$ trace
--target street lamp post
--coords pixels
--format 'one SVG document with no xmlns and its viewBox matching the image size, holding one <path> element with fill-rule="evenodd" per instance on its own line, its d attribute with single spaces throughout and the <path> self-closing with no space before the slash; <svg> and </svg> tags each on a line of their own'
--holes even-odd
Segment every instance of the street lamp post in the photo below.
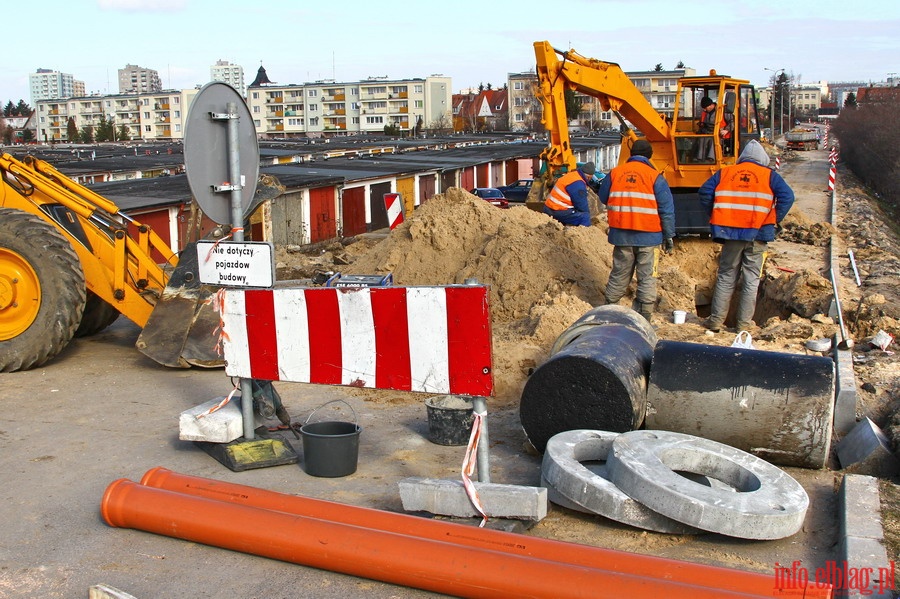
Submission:
<svg viewBox="0 0 900 599">
<path fill-rule="evenodd" d="M 770 133 L 772 138 L 772 142 L 774 145 L 775 139 L 774 115 L 775 109 L 775 85 L 777 78 L 777 74 L 780 70 L 783 74 L 784 70 L 783 68 L 779 69 L 764 68 L 764 70 L 773 72 L 772 85 L 770 89 Z M 783 109 L 783 101 L 782 103 L 782 111 Z"/>
</svg>

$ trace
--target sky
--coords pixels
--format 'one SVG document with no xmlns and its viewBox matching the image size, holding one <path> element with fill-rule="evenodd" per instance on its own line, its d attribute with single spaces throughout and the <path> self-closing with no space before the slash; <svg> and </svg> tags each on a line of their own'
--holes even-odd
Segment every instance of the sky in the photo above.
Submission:
<svg viewBox="0 0 900 599">
<path fill-rule="evenodd" d="M 118 93 L 117 70 L 131 64 L 158 70 L 164 89 L 188 89 L 210 81 L 210 66 L 220 59 L 243 66 L 247 85 L 263 65 L 270 80 L 279 84 L 299 84 L 325 79 L 349 82 L 384 76 L 390 79 L 422 78 L 437 74 L 451 77 L 454 93 L 481 84 L 503 87 L 509 75 L 534 69 L 533 42 L 546 40 L 559 49 L 573 49 L 583 56 L 617 63 L 626 71 L 653 70 L 658 63 L 671 70 L 680 62 L 704 75 L 711 69 L 765 87 L 773 71 L 783 69 L 801 83 L 848 81 L 880 82 L 900 74 L 900 3 L 895 0 L 767 0 L 719 2 L 684 0 L 545 0 L 434 2 L 430 0 L 288 0 L 277 3 L 242 0 L 42 0 L 39 14 L 29 18 L 27 5 L 20 6 L 15 40 L 7 26 L 8 59 L 0 65 L 0 101 L 31 102 L 27 75 L 41 68 L 65 72 L 86 83 L 86 93 Z"/>
</svg>

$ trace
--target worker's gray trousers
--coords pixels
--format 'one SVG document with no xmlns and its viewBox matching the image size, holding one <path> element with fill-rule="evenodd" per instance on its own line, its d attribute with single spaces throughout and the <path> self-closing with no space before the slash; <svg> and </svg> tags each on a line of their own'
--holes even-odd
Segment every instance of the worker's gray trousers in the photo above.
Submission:
<svg viewBox="0 0 900 599">
<path fill-rule="evenodd" d="M 637 273 L 637 288 L 635 300 L 639 304 L 655 304 L 657 292 L 657 283 L 655 275 L 655 265 L 658 247 L 654 246 L 645 247 L 631 246 L 615 246 L 613 252 L 613 264 L 605 291 L 606 303 L 615 304 L 623 297 L 634 274 Z"/>
<path fill-rule="evenodd" d="M 722 245 L 719 261 L 717 277 L 711 308 L 710 323 L 720 325 L 725 323 L 739 274 L 741 278 L 738 307 L 736 314 L 736 325 L 739 330 L 745 330 L 750 326 L 755 310 L 759 281 L 767 247 L 767 242 L 726 240 Z"/>
</svg>

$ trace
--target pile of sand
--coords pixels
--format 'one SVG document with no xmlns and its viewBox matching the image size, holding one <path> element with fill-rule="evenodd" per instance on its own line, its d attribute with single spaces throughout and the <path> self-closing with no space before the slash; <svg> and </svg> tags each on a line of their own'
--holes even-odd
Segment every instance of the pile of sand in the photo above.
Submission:
<svg viewBox="0 0 900 599">
<path fill-rule="evenodd" d="M 384 237 L 366 236 L 366 244 L 357 239 L 346 245 L 336 241 L 295 253 L 279 252 L 284 268 L 304 275 L 331 268 L 346 274 L 392 274 L 395 286 L 431 286 L 463 284 L 472 279 L 489 286 L 493 339 L 495 393 L 498 404 L 518 400 L 528 375 L 548 358 L 550 348 L 561 333 L 593 307 L 605 303 L 604 291 L 612 261 L 612 246 L 607 242 L 605 212 L 595 216 L 591 227 L 566 227 L 540 213 L 519 205 L 502 210 L 459 188 L 451 188 L 423 203 L 400 225 Z M 711 299 L 716 274 L 719 245 L 706 238 L 679 238 L 671 255 L 659 254 L 658 302 L 654 319 L 663 336 L 673 335 L 682 340 L 709 341 L 702 326 L 668 327 L 672 310 L 684 310 L 691 314 Z M 805 270 L 791 273 L 775 272 L 762 282 L 766 297 L 759 304 L 771 304 L 769 315 L 808 319 L 826 311 L 831 297 L 830 283 L 815 272 Z M 803 239 L 818 239 L 821 231 L 800 213 L 789 221 L 792 234 Z M 772 326 L 770 338 L 788 340 L 796 336 L 778 328 L 778 317 L 765 323 Z M 818 335 L 823 325 L 802 327 L 801 335 Z M 620 303 L 631 306 L 634 284 Z"/>
</svg>

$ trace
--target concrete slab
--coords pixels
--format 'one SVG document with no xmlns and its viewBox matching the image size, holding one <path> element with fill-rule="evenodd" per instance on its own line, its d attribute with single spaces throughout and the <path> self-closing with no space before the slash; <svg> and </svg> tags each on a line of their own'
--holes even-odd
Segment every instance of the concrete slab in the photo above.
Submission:
<svg viewBox="0 0 900 599">
<path fill-rule="evenodd" d="M 136 599 L 133 595 L 104 584 L 97 584 L 89 588 L 89 599 Z"/>
<path fill-rule="evenodd" d="M 215 443 L 228 443 L 242 436 L 243 432 L 243 420 L 239 396 L 233 397 L 228 403 L 211 413 L 208 412 L 217 406 L 226 397 L 222 396 L 181 412 L 179 419 L 179 439 L 187 441 L 197 441 Z"/>
<path fill-rule="evenodd" d="M 888 599 L 893 598 L 895 567 L 894 561 L 889 560 L 883 542 L 883 532 L 880 511 L 880 500 L 878 479 L 870 476 L 848 474 L 843 477 L 839 493 L 839 507 L 841 534 L 838 553 L 839 563 L 834 566 L 842 584 L 835 584 L 835 597 L 874 597 Z"/>
<path fill-rule="evenodd" d="M 837 456 L 842 468 L 849 473 L 874 476 L 889 479 L 900 473 L 900 462 L 891 450 L 889 441 L 881 429 L 867 417 L 863 418 L 840 442 L 836 448 Z"/>
<path fill-rule="evenodd" d="M 430 479 L 419 477 L 409 477 L 398 482 L 403 509 L 407 511 L 423 511 L 435 514 L 460 517 L 479 517 L 480 515 L 471 502 L 461 480 L 437 479 Z M 543 488 L 504 484 L 473 482 L 479 498 L 489 518 L 506 518 L 539 521 L 547 516 L 547 490 Z"/>
</svg>

